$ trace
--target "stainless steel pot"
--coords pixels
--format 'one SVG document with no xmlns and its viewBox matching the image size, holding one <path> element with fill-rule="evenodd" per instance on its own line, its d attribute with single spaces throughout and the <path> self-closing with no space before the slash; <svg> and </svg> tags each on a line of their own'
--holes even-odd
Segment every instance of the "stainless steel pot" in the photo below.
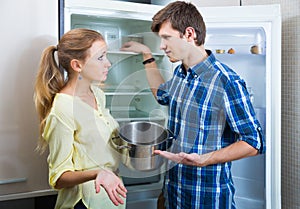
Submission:
<svg viewBox="0 0 300 209">
<path fill-rule="evenodd" d="M 154 154 L 154 150 L 161 150 L 165 151 L 171 146 L 173 138 L 168 130 L 162 126 L 156 123 L 150 122 L 140 121 L 135 122 L 131 122 L 124 125 L 119 129 L 119 137 L 113 138 L 112 143 L 113 141 L 114 148 L 120 153 L 122 157 L 122 161 L 125 166 L 133 170 L 144 171 L 148 171 L 157 169 L 164 163 L 165 159 L 158 155 Z"/>
</svg>

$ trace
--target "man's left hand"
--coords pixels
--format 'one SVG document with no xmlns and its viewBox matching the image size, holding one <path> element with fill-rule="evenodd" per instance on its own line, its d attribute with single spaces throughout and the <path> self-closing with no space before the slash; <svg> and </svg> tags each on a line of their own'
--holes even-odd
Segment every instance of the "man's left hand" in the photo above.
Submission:
<svg viewBox="0 0 300 209">
<path fill-rule="evenodd" d="M 211 157 L 212 153 L 213 152 L 201 155 L 194 153 L 188 154 L 183 152 L 177 153 L 177 154 L 165 151 L 157 150 L 154 151 L 155 154 L 159 154 L 161 156 L 177 163 L 179 163 L 192 166 L 198 166 L 202 167 L 207 165 L 208 159 Z"/>
</svg>

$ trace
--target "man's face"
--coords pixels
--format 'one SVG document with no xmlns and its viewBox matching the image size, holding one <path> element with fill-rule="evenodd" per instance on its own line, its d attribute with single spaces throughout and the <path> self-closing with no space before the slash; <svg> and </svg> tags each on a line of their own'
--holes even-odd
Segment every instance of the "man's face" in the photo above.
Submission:
<svg viewBox="0 0 300 209">
<path fill-rule="evenodd" d="M 158 33 L 158 34 L 161 39 L 160 49 L 163 50 L 168 57 L 171 62 L 176 62 L 182 60 L 183 53 L 182 48 L 186 43 L 183 38 L 183 35 L 178 31 L 172 28 L 171 24 L 168 20 L 162 24 Z"/>
</svg>

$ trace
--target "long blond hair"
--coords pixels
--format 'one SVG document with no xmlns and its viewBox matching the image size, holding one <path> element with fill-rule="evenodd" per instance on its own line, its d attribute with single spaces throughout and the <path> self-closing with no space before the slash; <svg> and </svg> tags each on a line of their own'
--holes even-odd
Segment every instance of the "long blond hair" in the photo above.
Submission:
<svg viewBox="0 0 300 209">
<path fill-rule="evenodd" d="M 56 93 L 60 92 L 67 82 L 72 72 L 70 64 L 71 60 L 74 59 L 85 61 L 89 54 L 88 50 L 96 40 L 104 41 L 103 36 L 99 33 L 95 31 L 81 28 L 82 29 L 74 29 L 70 31 L 63 35 L 57 46 L 50 46 L 45 49 L 42 53 L 38 72 L 36 78 L 34 90 L 34 99 L 35 105 L 39 118 L 40 123 L 39 130 L 39 139 L 37 149 L 41 153 L 45 151 L 47 144 L 42 136 L 47 118 L 50 112 L 54 98 Z M 57 57 L 58 65 L 55 58 L 55 53 L 57 50 Z M 64 78 L 64 72 L 66 72 L 66 78 Z"/>
</svg>

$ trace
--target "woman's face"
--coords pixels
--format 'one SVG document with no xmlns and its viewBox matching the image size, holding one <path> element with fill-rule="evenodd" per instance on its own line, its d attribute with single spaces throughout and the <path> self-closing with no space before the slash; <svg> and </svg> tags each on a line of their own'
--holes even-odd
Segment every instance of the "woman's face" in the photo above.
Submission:
<svg viewBox="0 0 300 209">
<path fill-rule="evenodd" d="M 111 64 L 107 58 L 107 46 L 105 42 L 103 41 L 95 41 L 92 46 L 89 50 L 90 55 L 87 59 L 87 60 L 81 72 L 81 76 L 86 79 L 93 81 L 104 82 L 107 78 L 108 71 L 111 66 Z"/>
</svg>

